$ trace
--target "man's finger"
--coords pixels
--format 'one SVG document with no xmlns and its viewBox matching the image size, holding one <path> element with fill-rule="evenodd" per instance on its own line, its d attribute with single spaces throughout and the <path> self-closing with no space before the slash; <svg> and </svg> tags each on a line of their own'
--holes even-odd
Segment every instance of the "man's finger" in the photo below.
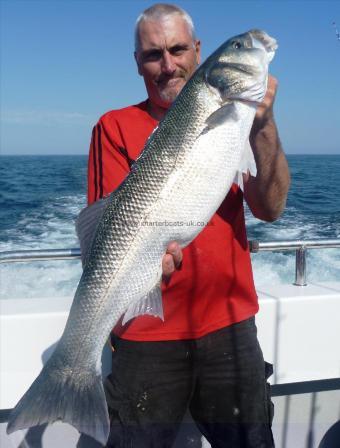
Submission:
<svg viewBox="0 0 340 448">
<path fill-rule="evenodd" d="M 174 241 L 174 242 L 169 243 L 168 247 L 167 248 L 167 252 L 165 252 L 173 257 L 173 259 L 174 265 L 176 269 L 179 269 L 181 265 L 183 257 L 182 251 L 178 243 Z"/>
<path fill-rule="evenodd" d="M 181 248 L 177 242 L 173 241 L 168 245 L 166 253 L 163 257 L 162 262 L 163 281 L 170 281 L 170 277 L 176 269 L 180 269 L 182 261 L 183 256 Z"/>
<path fill-rule="evenodd" d="M 261 104 L 258 106 L 254 122 L 254 128 L 256 129 L 260 126 L 263 121 L 272 117 L 273 113 L 273 103 L 274 103 L 278 85 L 277 79 L 270 74 L 268 78 L 267 90 L 264 98 Z"/>
<path fill-rule="evenodd" d="M 163 257 L 162 262 L 162 266 L 163 276 L 168 277 L 175 271 L 175 265 L 173 256 L 169 254 L 165 254 Z"/>
</svg>

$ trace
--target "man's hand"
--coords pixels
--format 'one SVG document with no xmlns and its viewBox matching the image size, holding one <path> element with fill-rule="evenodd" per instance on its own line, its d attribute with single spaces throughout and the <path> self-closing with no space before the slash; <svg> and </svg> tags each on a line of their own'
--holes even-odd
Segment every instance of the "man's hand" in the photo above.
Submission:
<svg viewBox="0 0 340 448">
<path fill-rule="evenodd" d="M 171 276 L 175 270 L 179 270 L 181 266 L 183 256 L 182 251 L 178 243 L 173 241 L 168 244 L 166 253 L 163 257 L 162 262 L 163 280 L 166 282 L 169 282 Z"/>
<path fill-rule="evenodd" d="M 269 75 L 268 78 L 267 90 L 264 98 L 261 104 L 258 106 L 254 121 L 253 128 L 253 132 L 255 132 L 262 128 L 268 120 L 273 119 L 273 106 L 278 85 L 277 79 L 271 75 Z"/>
</svg>

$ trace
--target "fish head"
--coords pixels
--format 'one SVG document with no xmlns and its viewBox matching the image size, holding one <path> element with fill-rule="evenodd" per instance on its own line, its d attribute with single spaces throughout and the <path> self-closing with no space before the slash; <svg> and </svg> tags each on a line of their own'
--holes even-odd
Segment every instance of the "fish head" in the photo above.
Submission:
<svg viewBox="0 0 340 448">
<path fill-rule="evenodd" d="M 204 74 L 204 81 L 220 98 L 221 105 L 229 101 L 234 100 L 246 101 L 257 104 L 262 101 L 266 92 L 268 75 L 268 68 L 269 62 L 273 59 L 277 46 L 276 41 L 263 31 L 255 29 L 231 38 L 223 44 L 210 56 L 202 67 Z"/>
</svg>

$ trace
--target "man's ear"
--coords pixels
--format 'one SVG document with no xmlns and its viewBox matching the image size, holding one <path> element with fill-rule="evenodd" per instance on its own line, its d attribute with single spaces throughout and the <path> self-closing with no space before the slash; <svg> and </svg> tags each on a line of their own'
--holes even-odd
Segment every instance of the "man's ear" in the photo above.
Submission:
<svg viewBox="0 0 340 448">
<path fill-rule="evenodd" d="M 194 44 L 195 48 L 197 64 L 199 65 L 201 61 L 201 42 L 200 40 L 196 40 Z"/>
<path fill-rule="evenodd" d="M 135 50 L 134 55 L 134 56 L 137 66 L 138 70 L 138 74 L 142 76 L 142 75 L 139 62 L 138 59 L 137 53 Z"/>
</svg>

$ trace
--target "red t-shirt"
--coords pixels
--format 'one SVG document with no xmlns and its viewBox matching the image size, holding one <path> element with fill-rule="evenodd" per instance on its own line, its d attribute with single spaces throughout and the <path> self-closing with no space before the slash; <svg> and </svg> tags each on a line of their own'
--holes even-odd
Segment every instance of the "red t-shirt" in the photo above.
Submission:
<svg viewBox="0 0 340 448">
<path fill-rule="evenodd" d="M 190 339 L 202 337 L 208 333 L 251 317 L 258 311 L 258 302 L 254 285 L 245 227 L 242 191 L 234 184 L 218 210 L 209 223 L 191 244 L 183 250 L 183 261 L 181 270 L 174 272 L 168 285 L 162 285 L 162 295 L 164 315 L 164 322 L 159 318 L 151 316 L 138 316 L 122 326 L 120 321 L 113 331 L 124 339 L 143 341 Z M 146 101 L 137 105 L 109 112 L 103 115 L 93 130 L 88 166 L 88 204 L 108 194 L 118 187 L 128 173 L 131 165 L 141 152 L 147 139 L 158 123 L 146 111 Z"/>
</svg>

